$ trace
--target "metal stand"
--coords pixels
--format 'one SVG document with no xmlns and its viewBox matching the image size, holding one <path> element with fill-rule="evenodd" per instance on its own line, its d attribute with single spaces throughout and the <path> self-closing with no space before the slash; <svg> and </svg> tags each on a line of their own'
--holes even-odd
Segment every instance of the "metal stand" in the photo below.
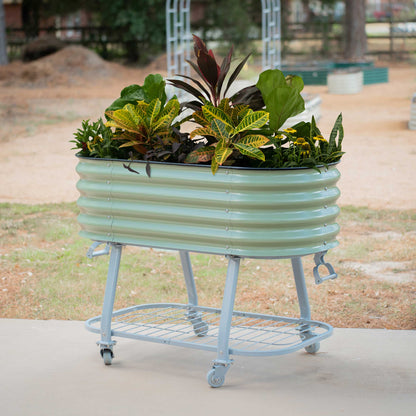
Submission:
<svg viewBox="0 0 416 416">
<path fill-rule="evenodd" d="M 291 257 L 292 266 L 300 309 L 300 319 L 234 311 L 234 304 L 239 272 L 240 257 L 228 255 L 228 267 L 221 310 L 198 306 L 198 298 L 189 253 L 185 251 L 179 251 L 188 295 L 188 304 L 156 304 L 138 305 L 113 312 L 114 300 L 123 245 L 109 242 L 104 250 L 95 251 L 99 243 L 94 243 L 87 255 L 92 258 L 107 253 L 111 250 L 102 316 L 89 319 L 86 323 L 87 330 L 101 334 L 101 339 L 97 343 L 100 347 L 100 352 L 106 365 L 110 365 L 113 358 L 113 336 L 123 337 L 214 351 L 218 354 L 206 376 L 211 387 L 219 387 L 223 385 L 227 371 L 232 363 L 231 354 L 252 356 L 285 354 L 304 348 L 309 354 L 319 351 L 319 341 L 330 336 L 332 332 L 332 326 L 321 322 L 312 321 L 306 287 L 301 257 Z M 324 253 L 318 253 L 315 257 L 316 266 L 314 272 L 317 283 L 337 277 L 331 265 L 323 261 Z M 322 265 L 326 266 L 330 274 L 326 277 L 319 276 L 318 268 Z"/>
</svg>

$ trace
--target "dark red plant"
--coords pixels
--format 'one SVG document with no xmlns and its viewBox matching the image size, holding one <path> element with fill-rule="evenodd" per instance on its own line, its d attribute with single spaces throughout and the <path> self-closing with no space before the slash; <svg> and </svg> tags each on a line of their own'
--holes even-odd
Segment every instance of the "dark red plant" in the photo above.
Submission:
<svg viewBox="0 0 416 416">
<path fill-rule="evenodd" d="M 173 79 L 168 80 L 171 84 L 193 95 L 199 101 L 193 101 L 186 103 L 187 107 L 199 110 L 206 100 L 210 101 L 214 106 L 218 106 L 222 98 L 225 97 L 230 87 L 241 71 L 248 59 L 250 54 L 243 59 L 229 77 L 224 90 L 223 89 L 225 79 L 230 69 L 233 51 L 233 47 L 231 47 L 227 55 L 223 60 L 221 65 L 218 64 L 212 50 L 208 50 L 204 42 L 197 36 L 193 34 L 194 47 L 194 51 L 197 63 L 186 60 L 200 77 L 203 83 L 185 75 L 178 75 L 184 78 L 191 80 L 196 86 L 181 80 Z"/>
</svg>

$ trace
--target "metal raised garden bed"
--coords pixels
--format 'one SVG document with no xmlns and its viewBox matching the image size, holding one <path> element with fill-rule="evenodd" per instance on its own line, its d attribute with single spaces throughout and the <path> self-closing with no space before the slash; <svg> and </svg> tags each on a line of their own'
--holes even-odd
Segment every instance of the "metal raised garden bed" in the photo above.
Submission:
<svg viewBox="0 0 416 416">
<path fill-rule="evenodd" d="M 317 283 L 337 277 L 332 266 L 324 261 L 324 254 L 339 243 L 335 240 L 340 227 L 334 221 L 339 212 L 336 201 L 340 194 L 336 184 L 340 175 L 335 165 L 319 169 L 256 169 L 223 167 L 213 176 L 209 166 L 152 163 L 150 178 L 146 173 L 146 163 L 134 162 L 129 166 L 139 174 L 132 173 L 124 167 L 126 161 L 80 158 L 77 168 L 80 178 L 77 187 L 81 195 L 78 202 L 81 212 L 78 219 L 82 229 L 80 235 L 95 241 L 87 256 L 93 257 L 111 252 L 102 316 L 89 319 L 86 324 L 88 329 L 101 334 L 100 350 L 106 364 L 112 364 L 114 337 L 124 337 L 208 350 L 217 352 L 217 357 L 208 374 L 208 383 L 214 387 L 221 386 L 231 363 L 230 355 L 277 355 L 292 352 L 303 348 L 312 353 L 319 349 L 319 341 L 331 335 L 331 325 L 311 320 L 301 256 L 315 255 L 314 277 Z M 113 306 L 123 245 L 145 246 L 179 251 L 188 293 L 188 304 L 154 304 L 133 306 L 114 312 Z M 301 314 L 299 319 L 234 311 L 234 301 L 240 261 L 244 257 L 274 259 L 291 258 Z M 202 252 L 226 256 L 229 260 L 222 309 L 199 307 L 189 252 Z M 320 277 L 321 265 L 328 273 L 326 277 Z M 107 243 L 103 250 L 97 248 L 100 243 Z"/>
</svg>

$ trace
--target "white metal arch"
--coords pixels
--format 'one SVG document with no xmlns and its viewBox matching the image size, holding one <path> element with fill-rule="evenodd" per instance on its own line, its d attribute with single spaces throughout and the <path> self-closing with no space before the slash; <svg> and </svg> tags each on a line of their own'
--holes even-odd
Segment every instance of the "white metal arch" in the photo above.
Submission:
<svg viewBox="0 0 416 416">
<path fill-rule="evenodd" d="M 167 71 L 169 77 L 179 74 L 190 75 L 190 67 L 185 60 L 190 59 L 190 54 L 192 39 L 190 28 L 190 8 L 191 0 L 166 0 L 166 38 L 167 60 Z M 263 69 L 272 69 L 280 67 L 281 63 L 281 17 L 280 0 L 261 0 L 262 12 L 262 65 Z"/>
</svg>

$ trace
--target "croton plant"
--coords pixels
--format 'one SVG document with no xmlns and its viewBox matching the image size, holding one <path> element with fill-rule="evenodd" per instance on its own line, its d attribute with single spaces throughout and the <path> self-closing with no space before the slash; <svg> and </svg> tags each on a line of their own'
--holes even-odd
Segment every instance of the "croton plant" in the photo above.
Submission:
<svg viewBox="0 0 416 416">
<path fill-rule="evenodd" d="M 328 139 L 324 138 L 316 124 L 314 117 L 308 122 L 301 122 L 283 129 L 285 121 L 305 110 L 304 100 L 301 94 L 304 84 L 299 76 L 286 76 L 278 69 L 266 70 L 261 73 L 256 84 L 242 89 L 231 95 L 229 91 L 249 58 L 249 54 L 231 71 L 233 47 L 220 64 L 213 53 L 199 37 L 193 36 L 196 63 L 188 60 L 198 79 L 180 74 L 181 79 L 170 79 L 167 83 L 184 91 L 191 98 L 180 103 L 177 97 L 167 98 L 165 81 L 160 74 L 152 74 L 146 77 L 143 85 L 130 85 L 122 90 L 120 96 L 105 111 L 105 118 L 92 123 L 88 120 L 83 121 L 81 128 L 76 132 L 74 142 L 79 155 L 85 157 L 154 161 L 195 164 L 210 164 L 213 174 L 223 165 L 264 168 L 316 167 L 339 161 L 343 155 L 342 148 L 343 133 L 342 116 L 338 116 Z M 183 132 L 184 122 L 193 122 L 194 128 Z M 124 165 L 131 170 L 130 165 Z"/>
</svg>

